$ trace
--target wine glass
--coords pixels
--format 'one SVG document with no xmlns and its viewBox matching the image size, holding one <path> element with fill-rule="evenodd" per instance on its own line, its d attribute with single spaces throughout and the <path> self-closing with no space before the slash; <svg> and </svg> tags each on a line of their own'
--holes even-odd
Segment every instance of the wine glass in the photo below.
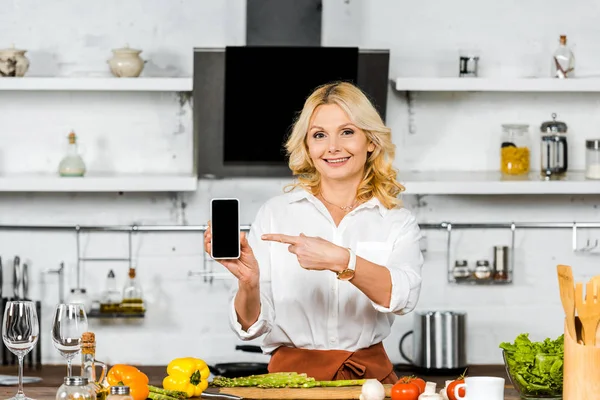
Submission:
<svg viewBox="0 0 600 400">
<path fill-rule="evenodd" d="M 72 376 L 72 359 L 81 351 L 81 335 L 88 330 L 88 325 L 87 317 L 83 304 L 70 304 L 58 304 L 55 310 L 52 328 L 52 338 L 54 346 L 67 361 L 67 376 Z"/>
<path fill-rule="evenodd" d="M 3 342 L 10 351 L 18 357 L 18 390 L 16 395 L 8 400 L 31 400 L 24 395 L 23 388 L 23 358 L 27 354 L 34 348 L 38 340 L 39 334 L 39 322 L 34 302 L 29 301 L 8 301 L 4 311 L 4 317 L 2 325 L 2 334 Z"/>
</svg>

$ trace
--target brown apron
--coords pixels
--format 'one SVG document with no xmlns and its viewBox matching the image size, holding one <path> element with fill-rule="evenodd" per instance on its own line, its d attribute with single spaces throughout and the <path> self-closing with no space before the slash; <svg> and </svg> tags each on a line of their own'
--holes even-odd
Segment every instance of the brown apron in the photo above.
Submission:
<svg viewBox="0 0 600 400">
<path fill-rule="evenodd" d="M 383 383 L 395 383 L 399 380 L 393 370 L 393 365 L 386 354 L 383 344 L 380 342 L 369 347 L 352 352 L 341 350 L 308 350 L 282 346 L 276 349 L 272 355 L 268 367 L 268 372 L 292 372 L 305 373 L 309 376 L 319 380 L 377 379 Z"/>
</svg>

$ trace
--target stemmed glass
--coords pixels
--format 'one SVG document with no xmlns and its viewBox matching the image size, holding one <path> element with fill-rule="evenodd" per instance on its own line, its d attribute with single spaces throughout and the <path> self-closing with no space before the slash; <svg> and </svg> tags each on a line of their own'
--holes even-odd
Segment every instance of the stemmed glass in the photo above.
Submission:
<svg viewBox="0 0 600 400">
<path fill-rule="evenodd" d="M 88 327 L 87 315 L 82 304 L 58 304 L 55 310 L 52 328 L 52 338 L 54 346 L 67 361 L 67 376 L 72 376 L 72 360 L 81 351 L 81 337 L 83 333 L 87 331 Z"/>
<path fill-rule="evenodd" d="M 39 333 L 39 322 L 34 302 L 29 301 L 8 301 L 4 311 L 4 316 L 2 326 L 2 334 L 3 342 L 10 351 L 18 357 L 19 366 L 18 369 L 18 390 L 15 396 L 8 400 L 31 400 L 24 395 L 23 388 L 23 359 L 35 346 L 38 341 Z"/>
</svg>

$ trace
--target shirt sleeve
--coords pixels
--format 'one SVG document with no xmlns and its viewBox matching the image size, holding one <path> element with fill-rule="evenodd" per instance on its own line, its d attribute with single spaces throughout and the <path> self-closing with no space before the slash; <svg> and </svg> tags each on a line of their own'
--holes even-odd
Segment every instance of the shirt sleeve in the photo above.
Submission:
<svg viewBox="0 0 600 400">
<path fill-rule="evenodd" d="M 389 307 L 384 307 L 372 301 L 374 308 L 383 313 L 393 313 L 398 315 L 402 315 L 408 313 L 414 309 L 418 301 L 420 293 L 422 279 L 421 272 L 424 260 L 419 243 L 422 236 L 415 217 L 411 214 L 404 224 L 400 227 L 398 237 L 395 239 L 392 252 L 385 266 L 390 271 L 392 286 L 391 298 Z"/>
<path fill-rule="evenodd" d="M 233 284 L 230 299 L 230 325 L 234 331 L 241 340 L 252 340 L 270 331 L 275 316 L 272 297 L 271 284 L 269 242 L 263 241 L 260 236 L 264 233 L 268 233 L 271 223 L 269 214 L 266 205 L 263 205 L 257 214 L 256 218 L 250 229 L 248 236 L 248 241 L 258 262 L 260 271 L 260 292 L 261 310 L 257 321 L 246 330 L 245 332 L 238 320 L 234 303 L 236 295 L 238 291 L 238 284 L 236 280 Z"/>
</svg>

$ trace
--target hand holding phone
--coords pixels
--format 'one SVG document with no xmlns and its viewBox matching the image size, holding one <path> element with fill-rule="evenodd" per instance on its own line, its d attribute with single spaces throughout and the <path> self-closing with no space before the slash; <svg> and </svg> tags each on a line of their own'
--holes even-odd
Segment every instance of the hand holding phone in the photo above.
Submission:
<svg viewBox="0 0 600 400">
<path fill-rule="evenodd" d="M 248 242 L 245 232 L 240 232 L 239 227 L 239 222 L 235 222 L 236 228 L 235 234 L 227 228 L 227 232 L 234 238 L 233 241 L 239 241 L 237 245 L 222 246 L 232 248 L 221 248 L 223 240 L 225 236 L 222 236 L 216 246 L 213 246 L 213 232 L 220 233 L 220 228 L 214 228 L 215 223 L 212 221 L 207 222 L 209 226 L 204 235 L 204 247 L 206 252 L 211 255 L 222 256 L 225 254 L 229 256 L 235 256 L 237 251 L 238 257 L 213 257 L 218 262 L 225 267 L 239 280 L 240 284 L 244 284 L 250 287 L 258 287 L 260 273 L 258 263 Z M 234 208 L 231 203 L 222 204 L 220 200 L 229 200 L 227 199 L 214 199 L 216 207 L 214 207 L 211 200 L 211 218 L 216 217 L 217 222 L 219 222 L 221 214 L 228 206 Z M 239 221 L 239 202 L 232 212 L 237 214 L 237 220 Z M 223 205 L 226 207 L 220 208 Z"/>
<path fill-rule="evenodd" d="M 210 254 L 213 259 L 238 259 L 240 256 L 240 243 L 239 200 L 234 198 L 216 198 L 211 200 L 211 233 L 212 237 Z"/>
</svg>

